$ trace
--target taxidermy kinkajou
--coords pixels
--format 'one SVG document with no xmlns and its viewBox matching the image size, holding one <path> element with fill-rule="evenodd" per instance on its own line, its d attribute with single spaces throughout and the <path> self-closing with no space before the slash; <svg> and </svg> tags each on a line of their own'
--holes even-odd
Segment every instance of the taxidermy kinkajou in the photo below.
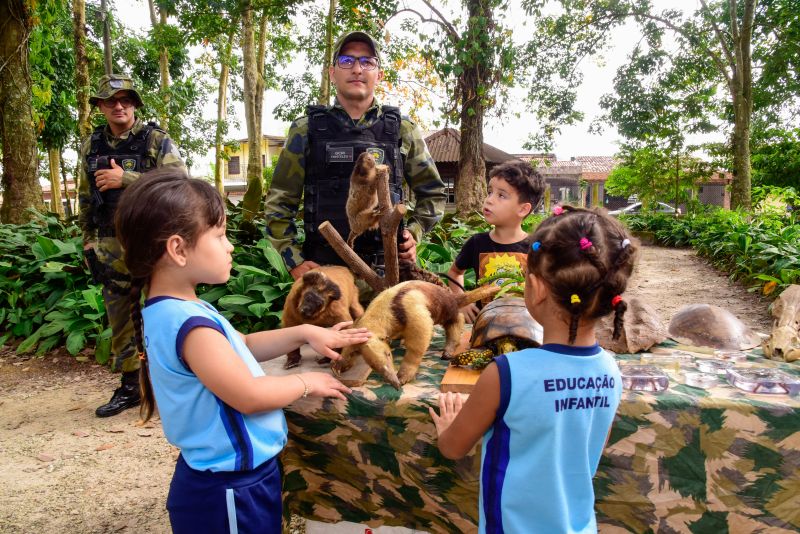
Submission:
<svg viewBox="0 0 800 534">
<path fill-rule="evenodd" d="M 355 326 L 367 328 L 372 334 L 370 340 L 362 344 L 345 347 L 342 352 L 342 359 L 333 363 L 334 372 L 340 373 L 352 367 L 354 357 L 361 355 L 372 369 L 380 373 L 390 385 L 398 389 L 415 377 L 423 355 L 428 349 L 433 333 L 433 325 L 438 324 L 445 328 L 446 342 L 442 358 L 449 359 L 453 354 L 460 339 L 465 319 L 458 309 L 469 303 L 488 298 L 500 291 L 501 287 L 491 284 L 457 295 L 447 289 L 427 282 L 411 281 L 398 284 L 383 291 L 371 302 Z M 392 352 L 389 343 L 391 339 L 403 339 L 406 352 L 398 372 L 395 371 Z"/>
<path fill-rule="evenodd" d="M 321 266 L 311 270 L 295 281 L 286 299 L 283 311 L 282 324 L 283 328 L 303 324 L 310 324 L 323 327 L 329 327 L 344 321 L 351 321 L 360 317 L 364 311 L 358 300 L 358 290 L 355 284 L 353 274 L 346 267 L 336 266 Z M 296 349 L 288 353 L 285 368 L 288 369 L 299 365 L 301 357 L 300 350 Z"/>
<path fill-rule="evenodd" d="M 378 229 L 381 214 L 378 205 L 378 186 L 377 182 L 378 168 L 372 155 L 364 151 L 357 159 L 350 180 L 349 193 L 346 205 L 346 212 L 350 228 L 350 232 L 347 241 L 351 249 L 356 238 L 367 230 Z"/>
</svg>

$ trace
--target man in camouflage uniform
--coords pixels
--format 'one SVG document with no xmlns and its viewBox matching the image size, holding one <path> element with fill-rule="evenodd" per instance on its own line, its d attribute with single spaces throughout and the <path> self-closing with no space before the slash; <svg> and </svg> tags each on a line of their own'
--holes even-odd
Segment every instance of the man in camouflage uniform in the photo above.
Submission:
<svg viewBox="0 0 800 534">
<path fill-rule="evenodd" d="M 415 203 L 399 240 L 400 260 L 416 261 L 416 243 L 442 217 L 446 198 L 445 188 L 418 127 L 406 116 L 401 116 L 397 108 L 380 105 L 374 95 L 375 86 L 382 78 L 378 43 L 365 32 L 352 32 L 340 37 L 334 48 L 334 65 L 329 67 L 330 80 L 336 87 L 337 96 L 333 106 L 309 106 L 307 115 L 293 122 L 276 166 L 271 187 L 266 198 L 267 236 L 278 251 L 295 279 L 319 264 L 344 264 L 318 232 L 317 226 L 328 219 L 345 239 L 349 232 L 345 211 L 350 173 L 360 152 L 369 151 L 378 162 L 390 165 L 390 187 L 393 203 L 401 200 L 404 180 L 413 192 Z M 378 232 L 369 232 L 356 240 L 354 248 L 365 261 L 375 267 L 383 264 L 383 251 Z M 301 198 L 304 198 L 304 225 L 305 241 L 301 251 L 297 238 L 296 217 Z"/>
<path fill-rule="evenodd" d="M 113 372 L 122 372 L 122 385 L 114 393 L 110 401 L 96 409 L 97 417 L 109 417 L 140 403 L 139 380 L 139 360 L 135 351 L 134 331 L 130 316 L 129 286 L 130 278 L 124 263 L 122 247 L 115 237 L 113 217 L 122 190 L 139 178 L 141 173 L 162 166 L 174 166 L 186 170 L 177 148 L 166 133 L 153 123 L 145 123 L 134 115 L 135 108 L 141 107 L 143 102 L 130 77 L 122 75 L 106 75 L 99 80 L 97 93 L 90 97 L 90 103 L 104 113 L 108 124 L 97 128 L 89 137 L 83 140 L 80 153 L 86 173 L 80 184 L 79 196 L 80 208 L 80 221 L 84 238 L 84 254 L 96 283 L 102 284 L 104 302 L 112 331 L 111 368 Z"/>
</svg>

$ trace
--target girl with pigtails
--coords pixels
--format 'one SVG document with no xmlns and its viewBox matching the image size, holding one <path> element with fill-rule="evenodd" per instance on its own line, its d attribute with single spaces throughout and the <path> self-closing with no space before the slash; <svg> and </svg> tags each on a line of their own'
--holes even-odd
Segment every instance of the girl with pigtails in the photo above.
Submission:
<svg viewBox="0 0 800 534">
<path fill-rule="evenodd" d="M 344 322 L 329 330 L 309 325 L 241 335 L 215 308 L 197 297 L 196 285 L 225 283 L 231 274 L 233 245 L 226 238 L 224 201 L 208 182 L 188 178 L 183 171 L 165 167 L 144 175 L 123 192 L 116 214 L 116 233 L 125 250 L 125 261 L 133 279 L 130 296 L 136 343 L 141 358 L 142 418 L 148 421 L 157 405 L 166 438 L 181 450 L 168 494 L 167 507 L 173 532 L 280 532 L 282 523 L 281 482 L 276 457 L 287 441 L 287 425 L 281 408 L 305 396 L 345 398 L 343 394 L 351 390 L 327 373 L 305 373 L 286 376 L 266 376 L 258 362 L 282 355 L 308 341 L 318 353 L 337 360 L 336 348 L 367 341 L 369 334 L 365 329 L 349 329 Z M 143 291 L 146 297 L 143 308 L 140 304 Z"/>
<path fill-rule="evenodd" d="M 592 483 L 622 392 L 620 372 L 612 356 L 598 346 L 594 328 L 599 318 L 614 313 L 614 338 L 619 337 L 626 305 L 622 297 L 632 271 L 637 248 L 622 225 L 603 211 L 567 207 L 560 207 L 532 233 L 524 296 L 529 313 L 543 326 L 543 346 L 499 356 L 483 371 L 473 391 L 466 401 L 451 392 L 439 396 L 440 413 L 430 410 L 437 429 L 439 450 L 448 458 L 463 458 L 483 436 L 479 508 L 481 533 L 597 533 Z"/>
</svg>

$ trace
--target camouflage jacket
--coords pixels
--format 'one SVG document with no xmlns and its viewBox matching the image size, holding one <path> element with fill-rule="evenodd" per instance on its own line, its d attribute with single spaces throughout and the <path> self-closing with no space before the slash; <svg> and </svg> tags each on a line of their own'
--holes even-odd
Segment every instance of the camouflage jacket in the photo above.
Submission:
<svg viewBox="0 0 800 534">
<path fill-rule="evenodd" d="M 149 137 L 148 155 L 155 160 L 155 167 L 170 166 L 176 166 L 186 169 L 178 149 L 167 134 L 159 130 L 153 130 Z M 92 227 L 90 214 L 92 209 L 90 188 L 87 169 L 84 164 L 84 173 L 79 184 L 79 199 L 80 211 L 79 222 L 86 242 L 94 240 L 96 236 L 96 229 Z M 142 120 L 137 118 L 132 128 L 118 137 L 114 137 L 107 125 L 105 129 L 106 141 L 111 147 L 115 147 L 127 139 L 129 135 L 137 133 L 143 129 L 146 124 Z M 91 148 L 91 134 L 82 141 L 79 157 L 84 163 Z M 130 171 L 124 171 L 122 178 L 123 188 L 131 184 L 140 177 L 141 173 Z"/>
<path fill-rule="evenodd" d="M 309 155 L 308 130 L 308 117 L 304 116 L 294 121 L 290 127 L 284 147 L 280 154 L 273 176 L 272 183 L 265 202 L 266 234 L 290 269 L 301 263 L 303 259 L 297 236 L 295 221 L 303 193 L 305 177 L 305 162 Z M 408 117 L 402 116 L 400 132 L 402 141 L 401 152 L 405 160 L 404 176 L 415 198 L 414 210 L 409 209 L 408 228 L 418 243 L 423 233 L 429 231 L 443 216 L 446 197 L 445 188 L 419 129 Z M 338 101 L 328 110 L 331 115 L 343 121 L 349 121 L 355 125 L 369 127 L 383 114 L 377 98 L 359 121 L 352 120 Z"/>
</svg>

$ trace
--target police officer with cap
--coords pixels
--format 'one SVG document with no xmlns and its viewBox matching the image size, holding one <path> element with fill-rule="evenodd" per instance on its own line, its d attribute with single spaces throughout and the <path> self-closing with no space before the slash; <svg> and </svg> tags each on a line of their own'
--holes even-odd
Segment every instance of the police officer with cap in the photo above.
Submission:
<svg viewBox="0 0 800 534">
<path fill-rule="evenodd" d="M 266 198 L 267 236 L 278 251 L 295 279 L 320 264 L 345 264 L 318 231 L 319 224 L 327 220 L 346 238 L 350 232 L 345 210 L 349 187 L 349 179 L 356 160 L 362 152 L 369 151 L 378 162 L 390 166 L 390 189 L 393 203 L 403 201 L 403 182 L 408 183 L 415 201 L 399 240 L 400 260 L 416 261 L 416 243 L 443 215 L 446 197 L 445 188 L 418 127 L 396 107 L 380 104 L 375 97 L 375 86 L 383 79 L 379 43 L 367 33 L 356 31 L 341 36 L 334 47 L 333 65 L 329 67 L 330 80 L 337 90 L 334 106 L 308 106 L 307 115 L 293 121 L 275 169 L 271 186 Z M 376 269 L 383 265 L 383 247 L 378 231 L 364 233 L 354 243 L 355 252 Z M 305 243 L 299 247 L 295 220 L 302 197 Z"/>
<path fill-rule="evenodd" d="M 114 232 L 114 215 L 122 190 L 140 177 L 141 173 L 161 166 L 175 166 L 186 170 L 177 148 L 164 130 L 153 123 L 146 123 L 135 117 L 135 109 L 144 105 L 132 79 L 125 75 L 111 74 L 100 78 L 97 92 L 88 100 L 105 115 L 107 124 L 97 128 L 82 143 L 80 155 L 84 164 L 85 174 L 79 186 L 80 222 L 84 238 L 84 256 L 90 267 L 95 282 L 101 284 L 105 306 L 112 332 L 111 349 L 111 370 L 122 373 L 122 384 L 114 393 L 110 401 L 95 410 L 98 417 L 112 416 L 140 403 L 139 378 L 139 360 L 135 349 L 134 330 L 130 317 L 130 302 L 129 297 L 130 277 L 124 263 L 123 252 Z"/>
</svg>

